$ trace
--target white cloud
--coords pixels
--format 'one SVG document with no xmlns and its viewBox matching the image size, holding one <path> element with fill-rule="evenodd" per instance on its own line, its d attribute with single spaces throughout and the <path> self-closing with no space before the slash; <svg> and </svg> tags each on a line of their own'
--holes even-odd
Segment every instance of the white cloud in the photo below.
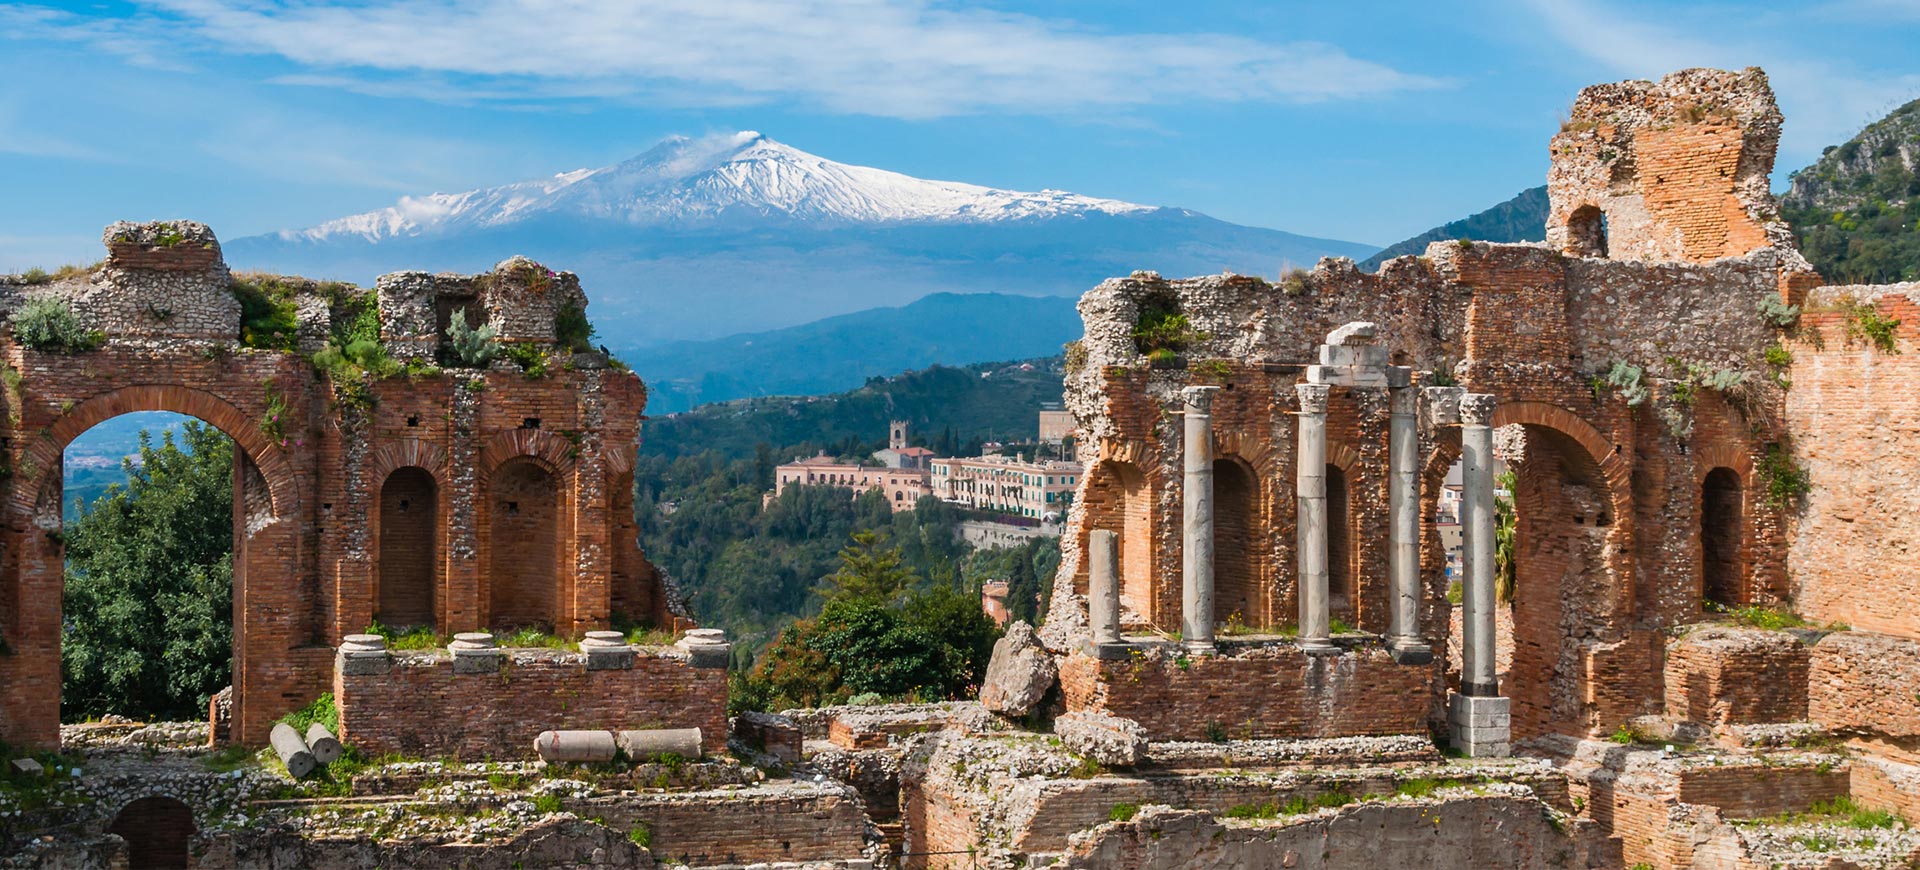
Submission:
<svg viewBox="0 0 1920 870">
<path fill-rule="evenodd" d="M 425 83 L 359 82 L 359 90 L 386 88 L 418 93 L 453 88 L 471 98 L 538 98 L 554 87 L 604 96 L 609 87 L 627 95 L 670 98 L 682 103 L 796 98 L 840 112 L 919 118 L 992 111 L 1033 112 L 1124 110 L 1127 106 L 1200 101 L 1312 102 L 1356 98 L 1443 85 L 1441 81 L 1350 56 L 1336 46 L 1308 41 L 1274 44 L 1231 34 L 1119 34 L 1096 32 L 1074 22 L 981 10 L 951 9 L 921 0 L 478 0 L 380 0 L 340 6 L 231 0 L 151 0 L 170 22 L 227 51 L 275 55 L 337 75 L 298 79 L 309 84 L 339 80 L 341 70 L 372 78 L 429 77 Z"/>
<path fill-rule="evenodd" d="M 1889 74 L 1843 67 L 1831 60 L 1740 35 L 1736 24 L 1719 9 L 1710 20 L 1719 28 L 1690 27 L 1671 19 L 1661 25 L 1633 18 L 1628 10 L 1616 4 L 1599 5 L 1581 0 L 1526 0 L 1558 41 L 1623 75 L 1652 79 L 1682 68 L 1706 66 L 1737 69 L 1756 65 L 1766 69 L 1786 117 L 1781 146 L 1786 170 L 1817 157 L 1823 147 L 1845 141 L 1862 127 L 1920 93 L 1920 75 L 1905 73 Z M 1867 0 L 1892 5 L 1917 5 L 1920 0 Z M 1721 33 L 1722 41 L 1710 41 L 1691 34 Z"/>
</svg>

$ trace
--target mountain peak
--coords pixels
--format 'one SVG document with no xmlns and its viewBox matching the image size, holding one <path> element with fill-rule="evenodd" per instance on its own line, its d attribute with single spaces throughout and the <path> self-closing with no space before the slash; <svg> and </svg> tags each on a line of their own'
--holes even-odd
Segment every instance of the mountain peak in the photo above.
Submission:
<svg viewBox="0 0 1920 870">
<path fill-rule="evenodd" d="M 786 221 L 825 226 L 992 222 L 1148 212 L 1152 207 L 1055 191 L 1021 192 L 955 182 L 927 180 L 875 168 L 839 163 L 787 145 L 754 130 L 697 137 L 670 136 L 641 154 L 613 166 L 564 172 L 545 178 L 460 193 L 405 197 L 388 208 L 331 221 L 309 229 L 277 233 L 282 241 L 320 243 L 343 237 L 376 243 L 386 239 L 446 234 L 478 228 L 497 228 L 545 218 L 615 223 L 639 227 L 698 226 L 719 223 Z"/>
</svg>

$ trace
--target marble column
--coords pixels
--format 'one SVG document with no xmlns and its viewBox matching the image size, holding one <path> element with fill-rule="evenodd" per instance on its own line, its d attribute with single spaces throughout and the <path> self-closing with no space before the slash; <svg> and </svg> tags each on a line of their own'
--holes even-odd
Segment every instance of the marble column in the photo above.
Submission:
<svg viewBox="0 0 1920 870">
<path fill-rule="evenodd" d="M 1300 384 L 1295 387 L 1299 399 L 1296 491 L 1297 505 L 1298 600 L 1299 604 L 1298 636 L 1301 647 L 1309 651 L 1327 651 L 1337 649 L 1330 641 L 1328 545 L 1328 528 L 1325 473 L 1327 454 L 1326 428 L 1329 387 L 1323 384 Z"/>
<path fill-rule="evenodd" d="M 1459 513 L 1463 536 L 1463 646 L 1462 695 L 1492 697 L 1499 695 L 1495 666 L 1495 543 L 1494 466 L 1492 428 L 1495 398 L 1488 394 L 1466 394 L 1461 401 L 1462 482 L 1464 491 Z"/>
<path fill-rule="evenodd" d="M 1183 459 L 1184 463 L 1182 569 L 1183 590 L 1182 623 L 1184 645 L 1191 652 L 1202 654 L 1214 652 L 1214 562 L 1213 443 L 1210 404 L 1218 386 L 1191 386 L 1181 389 L 1184 423 Z"/>
<path fill-rule="evenodd" d="M 1122 644 L 1119 627 L 1118 533 L 1108 530 L 1094 530 L 1089 533 L 1089 617 L 1092 643 L 1096 646 Z"/>
<path fill-rule="evenodd" d="M 1431 650 L 1422 633 L 1419 614 L 1421 595 L 1419 570 L 1420 504 L 1418 457 L 1417 392 L 1409 383 L 1410 373 L 1400 368 L 1390 376 L 1389 461 L 1389 572 L 1392 601 L 1389 645 L 1396 659 L 1405 664 L 1430 662 Z"/>
</svg>

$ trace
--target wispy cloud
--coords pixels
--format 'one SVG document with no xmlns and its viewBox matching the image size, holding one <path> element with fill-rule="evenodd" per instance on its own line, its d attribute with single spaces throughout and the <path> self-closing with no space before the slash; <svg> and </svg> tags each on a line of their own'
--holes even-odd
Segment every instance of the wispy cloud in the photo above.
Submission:
<svg viewBox="0 0 1920 870">
<path fill-rule="evenodd" d="M 1071 21 L 982 10 L 949 9 L 921 0 L 610 0 L 376 0 L 343 6 L 230 0 L 151 0 L 170 22 L 227 51 L 276 55 L 330 75 L 296 80 L 457 99 L 525 99 L 557 85 L 589 95 L 661 95 L 682 103 L 790 99 L 845 113 L 924 118 L 986 112 L 1094 112 L 1178 101 L 1311 102 L 1359 98 L 1445 85 L 1443 81 L 1352 56 L 1338 47 L 1315 41 L 1271 43 L 1231 34 L 1123 34 L 1098 32 Z"/>
<path fill-rule="evenodd" d="M 0 5 L 0 40 L 82 43 L 96 50 L 116 57 L 132 65 L 157 70 L 184 71 L 191 68 L 182 60 L 176 44 L 180 36 L 169 23 L 151 17 L 119 18 L 90 17 L 50 7 L 19 5 Z"/>
<path fill-rule="evenodd" d="M 1584 0 L 1526 0 L 1558 42 L 1624 75 L 1651 78 L 1682 68 L 1705 66 L 1736 68 L 1758 65 L 1767 71 L 1787 117 L 1781 150 L 1802 160 L 1818 154 L 1820 148 L 1846 140 L 1866 124 L 1920 93 L 1920 74 L 1888 74 L 1850 68 L 1823 57 L 1810 56 L 1791 46 L 1780 46 L 1763 39 L 1744 37 L 1720 9 L 1712 20 L 1727 24 L 1716 30 L 1688 27 L 1682 22 L 1635 19 L 1630 10 L 1613 3 L 1602 5 Z M 1920 8 L 1920 0 L 1857 0 L 1875 5 Z M 1721 41 L 1710 41 L 1697 35 L 1706 32 L 1719 33 Z"/>
</svg>

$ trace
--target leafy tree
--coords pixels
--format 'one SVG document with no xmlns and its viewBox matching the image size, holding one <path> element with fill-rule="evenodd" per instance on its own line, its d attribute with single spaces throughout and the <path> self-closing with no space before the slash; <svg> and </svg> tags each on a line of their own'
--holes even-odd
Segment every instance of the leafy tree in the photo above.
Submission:
<svg viewBox="0 0 1920 870">
<path fill-rule="evenodd" d="M 840 551 L 841 567 L 826 578 L 823 590 L 829 604 L 849 601 L 889 604 L 916 580 L 914 573 L 902 564 L 900 547 L 883 548 L 879 533 L 867 530 L 854 533 L 851 544 Z"/>
<path fill-rule="evenodd" d="M 69 719 L 107 714 L 191 718 L 204 715 L 209 697 L 230 682 L 231 655 L 232 441 L 211 426 L 188 420 L 177 446 L 170 431 L 156 448 L 147 432 L 141 432 L 139 462 L 124 462 L 127 484 L 111 486 L 66 528 L 62 716 Z"/>
</svg>

